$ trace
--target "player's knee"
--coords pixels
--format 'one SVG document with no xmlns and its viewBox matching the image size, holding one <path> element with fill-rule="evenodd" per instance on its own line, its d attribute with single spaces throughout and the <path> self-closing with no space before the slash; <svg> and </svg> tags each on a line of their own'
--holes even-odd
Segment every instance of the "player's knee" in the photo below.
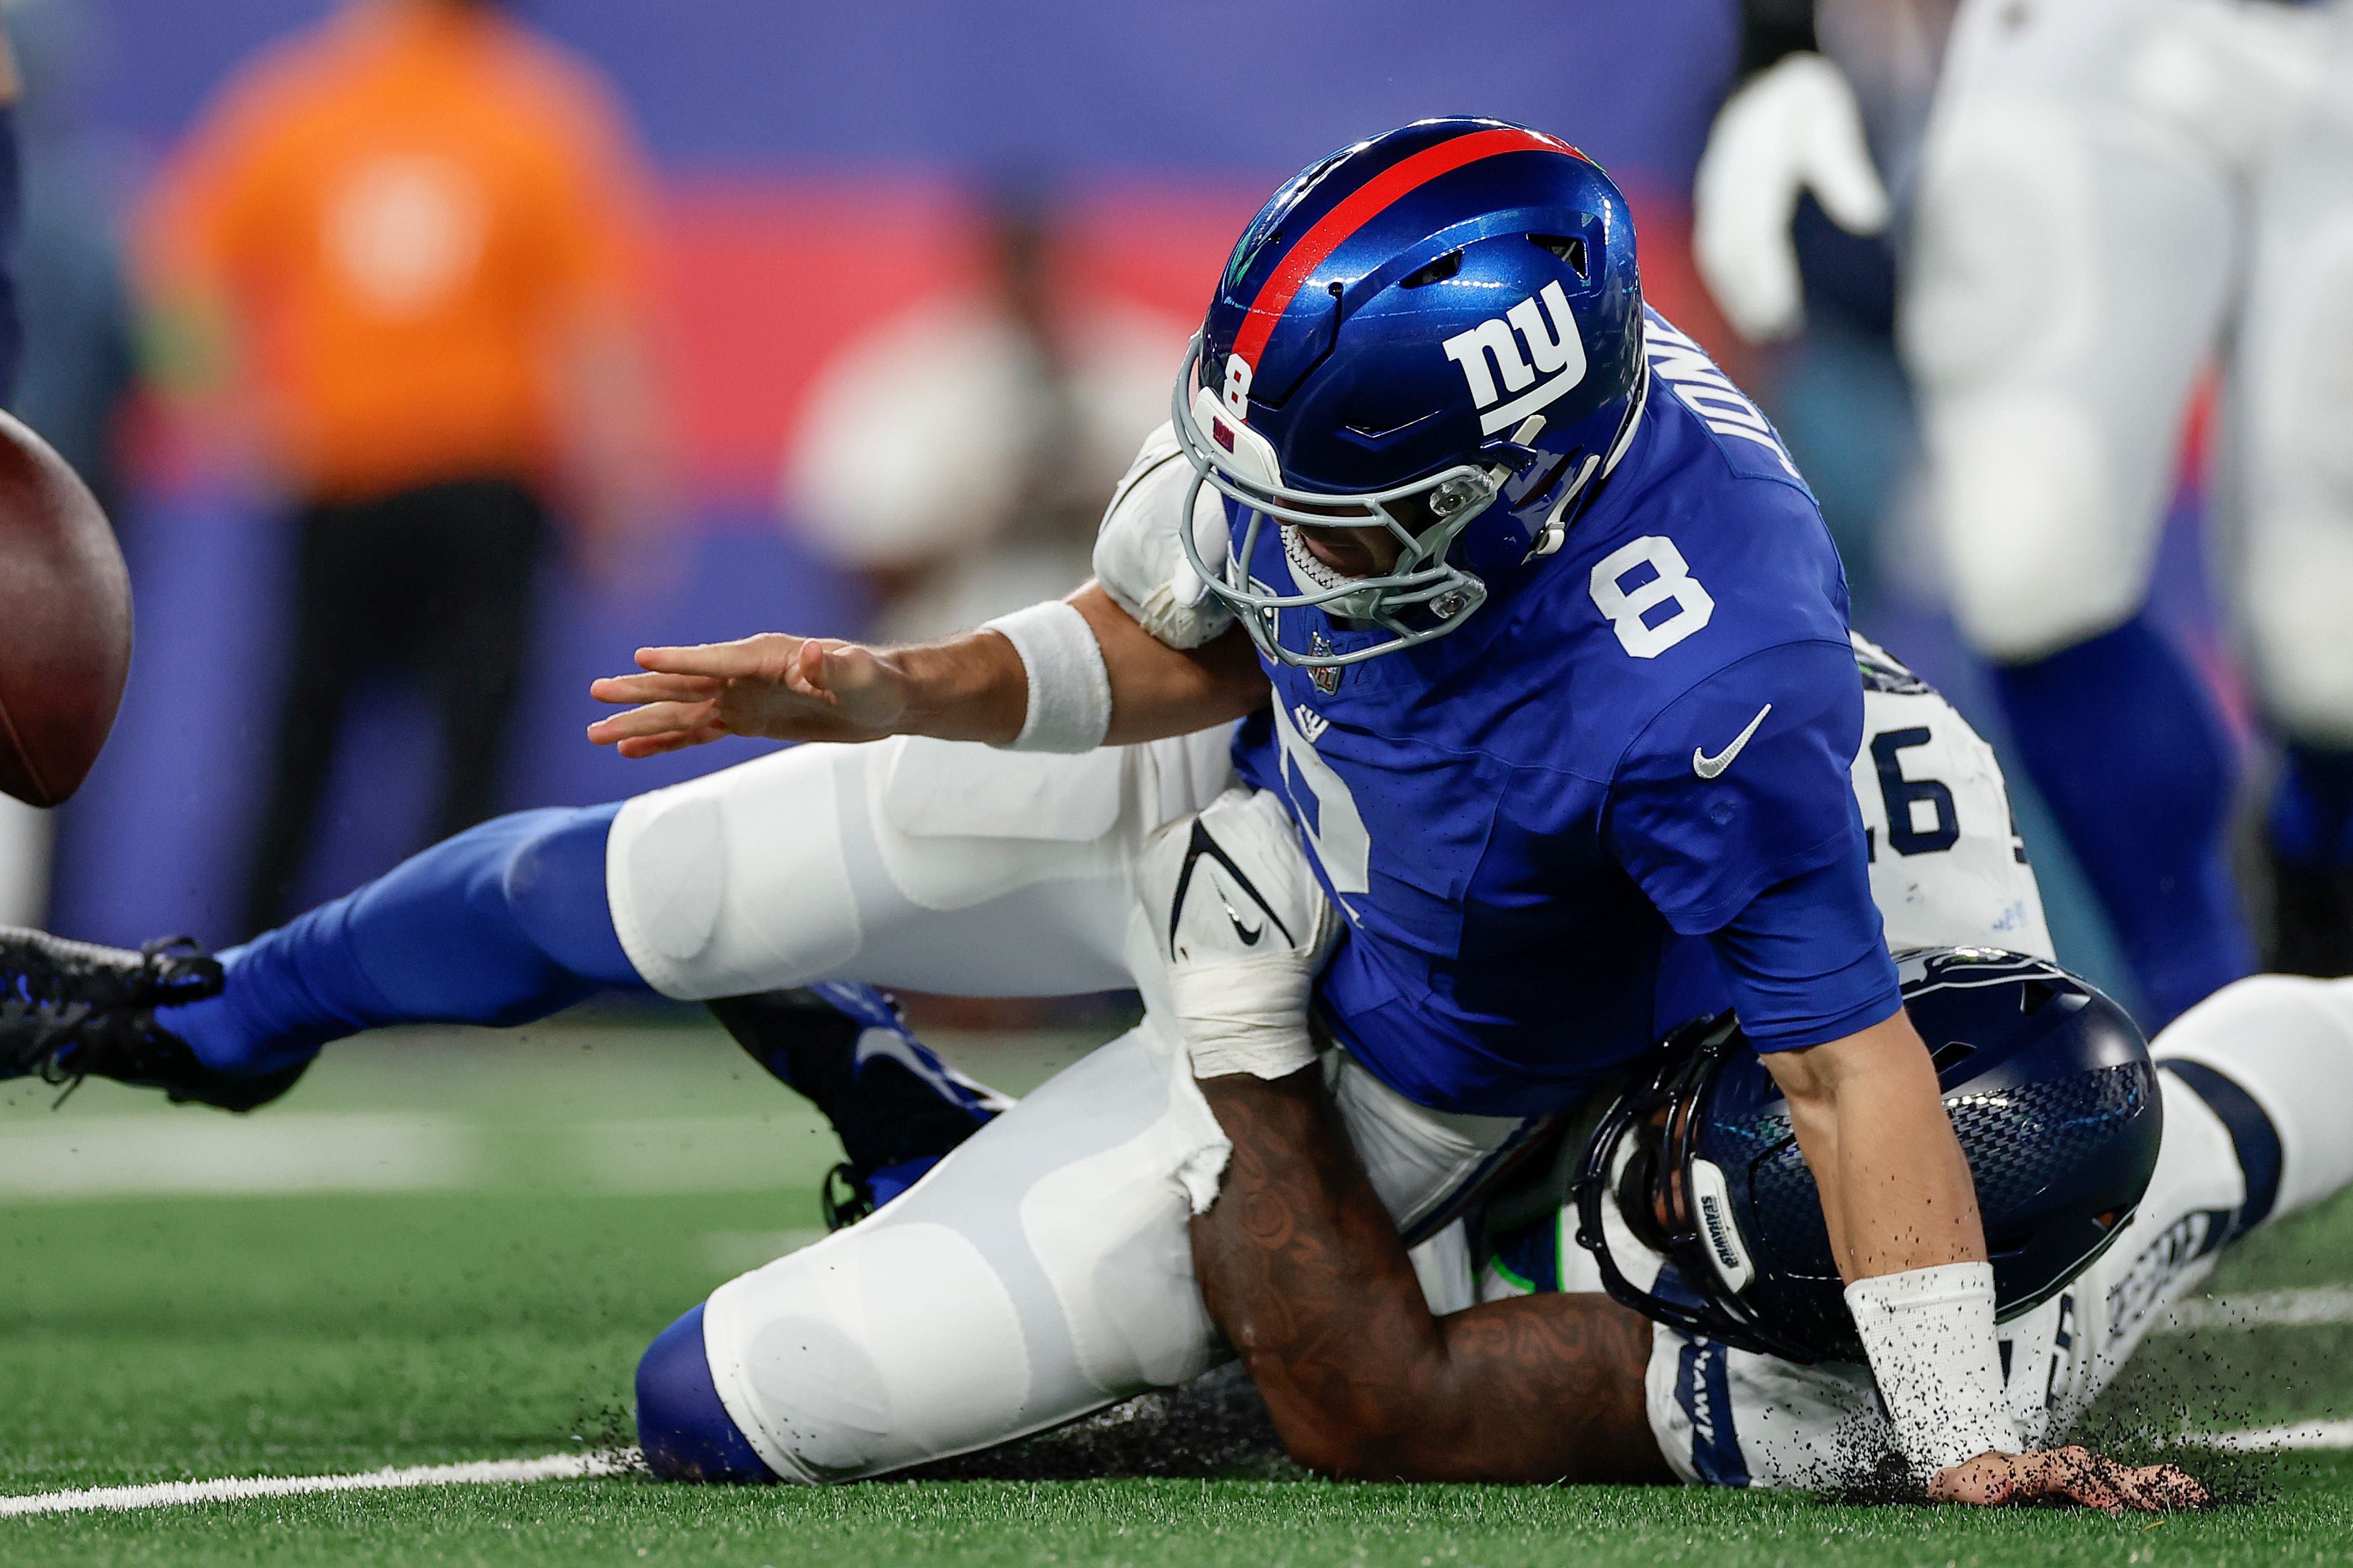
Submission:
<svg viewBox="0 0 2353 1568">
<path fill-rule="evenodd" d="M 2285 297 L 2274 301 L 2272 321 L 2284 326 L 2247 347 L 2272 389 L 2254 414 L 2273 486 L 2302 493 L 2339 526 L 2353 510 L 2353 450 L 2343 437 L 2348 420 L 2353 420 L 2353 388 L 2342 370 L 2353 352 L 2353 250 L 2338 229 L 2335 244 L 2315 247 Z"/>
<path fill-rule="evenodd" d="M 511 834 L 500 870 L 499 890 L 517 924 L 554 962 L 583 978 L 609 984 L 638 985 L 644 984 L 618 940 L 607 895 L 607 845 L 620 802 L 590 807 L 542 809 L 500 819 Z"/>
<path fill-rule="evenodd" d="M 641 1358 L 636 1375 L 637 1424 L 647 1468 L 658 1478 L 668 1480 L 752 1483 L 777 1480 L 723 1407 L 711 1373 L 703 1339 L 704 1307 L 698 1305 L 659 1334 Z"/>
<path fill-rule="evenodd" d="M 2080 216 L 2091 204 L 2088 168 L 2063 116 L 2006 103 L 1996 112 L 1962 104 L 1924 158 L 1898 334 L 1907 368 L 1924 389 L 1972 388 L 2014 381 L 2021 366 L 2048 356 L 2052 341 L 2090 336 L 2096 261 Z M 2037 266 L 2024 268 L 2016 262 L 2012 237 L 2031 234 Z M 1999 224 L 1986 221 L 1989 211 L 2003 215 Z"/>
</svg>

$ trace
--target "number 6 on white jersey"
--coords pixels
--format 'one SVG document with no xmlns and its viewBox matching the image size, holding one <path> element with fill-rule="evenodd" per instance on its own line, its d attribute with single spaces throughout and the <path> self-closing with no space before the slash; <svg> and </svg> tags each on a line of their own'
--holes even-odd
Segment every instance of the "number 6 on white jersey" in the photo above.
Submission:
<svg viewBox="0 0 2353 1568">
<path fill-rule="evenodd" d="M 1627 652 L 1635 658 L 1653 658 L 1709 624 L 1715 601 L 1690 574 L 1688 565 L 1672 542 L 1662 536 L 1644 536 L 1630 542 L 1598 563 L 1590 573 L 1590 595 L 1598 609 L 1612 622 L 1614 631 Z M 1628 592 L 1620 580 L 1639 566 L 1648 564 L 1656 574 Z M 1675 614 L 1653 626 L 1645 623 L 1646 613 L 1671 600 L 1678 606 Z"/>
</svg>

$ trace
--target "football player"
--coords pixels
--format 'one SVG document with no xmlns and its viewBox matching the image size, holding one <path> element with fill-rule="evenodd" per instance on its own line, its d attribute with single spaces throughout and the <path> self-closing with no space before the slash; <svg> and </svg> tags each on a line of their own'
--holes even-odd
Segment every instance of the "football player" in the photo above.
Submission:
<svg viewBox="0 0 2353 1568">
<path fill-rule="evenodd" d="M 1272 803 L 1237 794 L 1156 835 L 1142 879 L 1148 920 L 1170 962 L 1169 1009 L 1232 1146 L 1216 1205 L 1193 1225 L 1216 1322 L 1257 1375 L 1293 1457 L 1327 1473 L 1404 1479 L 1639 1479 L 1901 1491 L 1901 1448 L 1855 1343 L 1809 1182 L 1777 1091 L 1727 1016 L 1694 1024 L 1482 1192 L 1477 1214 L 1408 1253 L 1373 1180 L 1387 1152 L 1377 1119 L 1344 1131 L 1322 1089 L 1350 1082 L 1336 1055 L 1279 1084 L 1220 1073 L 1254 1031 L 1306 1036 L 1304 999 L 1325 942 L 1312 910 L 1322 896 Z M 2353 1152 L 2333 1121 L 2353 1081 L 2353 987 L 2270 976 L 2237 984 L 2174 1026 L 2158 1043 L 2158 1074 L 2121 1011 L 2046 961 L 1972 947 L 1906 954 L 1905 994 L 1969 1156 L 1999 1270 L 2004 1389 L 2024 1444 L 2054 1440 L 2080 1418 L 2171 1302 L 2200 1286 L 2225 1244 L 2353 1180 Z M 965 1274 L 977 1254 L 1015 1311 L 971 1310 L 967 1291 L 927 1302 L 931 1329 L 995 1363 L 1040 1361 L 1071 1355 L 1032 1324 L 1114 1322 L 1132 1342 L 1199 1329 L 1189 1304 L 1118 1276 L 1133 1267 L 1163 1284 L 1189 1205 L 1171 1184 L 1156 1247 L 1128 1242 L 1087 1274 L 1035 1244 L 1062 1176 L 1029 1150 L 1030 1188 L 1011 1194 L 1005 1139 L 1063 1144 L 1092 1184 L 1114 1192 L 1153 1168 L 1155 1139 L 1107 1140 L 1057 1084 L 1054 1114 L 1017 1116 L 883 1219 L 740 1280 L 722 1293 L 832 1356 L 852 1343 L 881 1374 L 894 1424 L 927 1427 L 972 1386 L 902 1341 L 867 1339 L 859 1320 L 942 1267 Z M 1943 1482 L 1938 1495 L 1983 1500 L 2063 1499 L 2106 1507 L 2193 1507 L 2204 1491 L 2173 1467 L 2122 1468 L 2072 1449 L 1980 1458 Z M 1968 933 L 2035 895 L 2022 866 L 1990 900 L 1980 874 L 1946 850 L 1878 896 L 1910 930 Z M 658 1347 L 641 1375 L 641 1429 L 666 1473 L 726 1473 L 724 1454 L 669 1377 L 704 1369 L 700 1336 Z M 1903 707 L 1879 702 L 1868 723 L 1957 720 L 1908 678 Z M 807 1398 L 807 1369 L 776 1381 L 807 1422 L 849 1414 Z M 2015 868 L 2001 816 L 1970 812 L 1975 839 Z M 795 1451 L 843 1453 L 840 1435 L 803 1429 Z M 857 1442 L 893 1457 L 867 1405 Z M 1539 1293 L 1549 1299 L 1497 1313 L 1463 1309 Z M 1029 1242 L 990 1217 L 1018 1207 Z M 728 1406 L 761 1410 L 757 1377 Z M 1002 1405 L 1008 1435 L 1031 1413 Z"/>
<path fill-rule="evenodd" d="M 1108 520 L 1096 584 L 947 642 L 885 651 L 783 636 L 640 654 L 641 673 L 599 684 L 600 698 L 636 706 L 591 730 L 636 756 L 736 733 L 891 745 L 808 747 L 612 807 L 527 814 L 477 827 L 224 958 L 94 954 L 29 936 L 9 942 L 17 1069 L 135 1077 L 216 1100 L 258 1100 L 331 1037 L 396 1020 L 514 1023 L 615 984 L 707 999 L 832 978 L 1031 994 L 1140 984 L 1148 1023 L 992 1122 L 871 1227 L 721 1290 L 657 1342 L 639 1385 L 653 1448 L 673 1471 L 817 1479 L 871 1473 L 1033 1429 L 1199 1370 L 1217 1349 L 1170 1204 L 1209 1205 L 1228 1143 L 1170 1027 L 1166 978 L 1133 887 L 1148 833 L 1243 783 L 1261 789 L 1257 832 L 1304 837 L 1318 882 L 1293 919 L 1335 944 L 1313 994 L 1337 1042 L 1331 1094 L 1391 1216 L 1409 1233 L 1435 1221 L 1555 1114 L 1591 1100 L 1675 1024 L 1731 1009 L 1789 1098 L 1866 1345 L 1912 1465 L 1930 1476 L 2013 1445 L 1994 1339 L 1995 1285 L 1964 1159 L 1883 942 L 1867 842 L 1848 782 L 1862 721 L 1841 571 L 1815 506 L 1770 426 L 1694 343 L 1642 306 L 1625 202 L 1597 165 L 1557 139 L 1494 121 L 1427 121 L 1335 153 L 1284 186 L 1242 236 L 1130 495 L 1180 495 Z M 1240 1071 L 1294 1072 L 1299 1042 L 1283 1030 L 1236 1052 Z M 1935 795 L 1903 793 L 1905 842 L 1941 835 Z M 1023 751 L 1093 753 L 1041 771 Z"/>
<path fill-rule="evenodd" d="M 2277 966 L 2326 975 L 2353 972 L 2353 500 L 2342 437 L 2353 400 L 2342 370 L 2353 340 L 2353 11 L 2338 0 L 1961 0 L 1919 159 L 1900 297 L 1899 342 L 1919 395 L 1955 610 L 1964 635 L 1989 661 L 2019 750 L 2084 866 L 2158 1022 L 2254 965 L 2224 851 L 2235 770 L 2232 744 L 2202 682 L 2150 622 L 2145 605 L 2186 408 L 2217 355 L 2224 390 L 2216 489 L 2229 613 L 2265 716 L 2285 742 L 2268 825 Z M 1801 186 L 1851 228 L 1873 228 L 1887 216 L 1851 88 L 1814 45 L 1811 0 L 1746 0 L 1746 79 L 1718 117 L 1696 186 L 1695 251 L 1712 289 L 1744 332 L 1767 339 L 1797 325 L 1799 296 L 1788 223 Z"/>
<path fill-rule="evenodd" d="M 2176 1467 L 2119 1467 L 2081 1449 L 2048 1450 L 2110 1382 L 2166 1305 L 2206 1277 L 2220 1248 L 2273 1215 L 2332 1194 L 2353 1178 L 2337 1108 L 2353 1083 L 2353 986 L 2267 977 L 2229 988 L 2159 1040 L 2160 1075 L 2123 1010 L 2048 962 L 1978 947 L 1918 949 L 1904 955 L 1907 1014 L 1936 1047 L 1931 1060 L 1968 1158 L 1997 1276 L 1999 1355 L 2011 1439 L 1962 1465 L 1927 1473 L 1904 1413 L 1969 1396 L 1934 1353 L 1915 1367 L 1926 1387 L 1890 1386 L 1891 1365 L 1863 1366 L 1868 1305 L 1841 1295 L 1834 1247 L 1801 1153 L 1802 1122 L 1727 1014 L 1687 1026 L 1482 1196 L 1475 1297 L 1457 1259 L 1408 1258 L 1383 1200 L 1375 1152 L 1351 1147 L 1317 1062 L 1279 1078 L 1238 1064 L 1238 1045 L 1279 1032 L 1311 1050 L 1306 978 L 1323 960 L 1315 939 L 1238 941 L 1230 912 L 1238 905 L 1306 934 L 1299 850 L 1261 828 L 1263 804 L 1238 794 L 1166 831 L 1144 893 L 1166 931 L 1172 1020 L 1232 1150 L 1215 1205 L 1192 1221 L 1192 1245 L 1212 1319 L 1250 1369 L 1288 1450 L 1314 1469 L 1368 1478 L 1451 1480 L 1626 1480 L 1667 1469 L 1685 1481 L 1820 1489 L 1922 1484 L 1944 1501 L 2063 1500 L 2111 1508 L 2201 1506 L 2206 1492 Z"/>
<path fill-rule="evenodd" d="M 1420 1480 L 1630 1480 L 1903 1491 L 1903 1447 L 1860 1351 L 1786 1105 L 1729 1016 L 1689 1025 L 1578 1116 L 1558 1121 L 1480 1194 L 1475 1213 L 1408 1253 L 1377 1179 L 1393 1176 L 1394 1119 L 1335 1117 L 1324 1086 L 1352 1087 L 1338 1052 L 1282 1080 L 1226 1071 L 1279 1033 L 1306 1044 L 1308 988 L 1327 944 L 1319 889 L 1272 802 L 1239 792 L 1156 834 L 1141 879 L 1147 917 L 1169 967 L 1167 1014 L 1232 1145 L 1215 1205 L 1190 1224 L 1212 1320 L 1256 1375 L 1293 1457 L 1325 1473 Z M 1905 993 L 1968 1153 L 1998 1268 L 2002 1381 L 2021 1446 L 2037 1449 L 2077 1423 L 2169 1304 L 2200 1286 L 2228 1243 L 2353 1182 L 2353 1150 L 2335 1124 L 2353 1080 L 2353 986 L 2268 976 L 2236 984 L 2174 1025 L 2150 1055 L 2120 1009 L 2048 962 L 1975 946 L 1905 954 Z M 978 1380 L 942 1376 L 936 1360 L 861 1334 L 859 1320 L 942 1267 L 966 1275 L 976 1254 L 1014 1311 L 972 1310 L 967 1292 L 929 1302 L 932 1329 L 995 1361 L 1033 1361 L 1071 1355 L 1032 1324 L 1115 1325 L 1131 1343 L 1202 1331 L 1189 1304 L 1118 1277 L 1132 1268 L 1164 1284 L 1188 1205 L 1174 1184 L 1163 1197 L 1160 1243 L 1112 1249 L 1088 1277 L 1038 1244 L 1064 1175 L 1029 1150 L 1030 1188 L 1009 1194 L 1007 1139 L 1064 1144 L 1091 1184 L 1115 1191 L 1153 1169 L 1155 1139 L 1107 1142 L 1058 1083 L 1054 1114 L 1018 1114 L 881 1220 L 735 1282 L 713 1307 L 786 1323 L 796 1347 L 858 1345 L 887 1395 L 848 1442 L 809 1421 L 850 1414 L 807 1398 L 807 1378 L 739 1369 L 727 1408 L 752 1417 L 780 1397 L 802 1415 L 793 1451 L 923 1458 L 872 1426 L 878 1408 L 921 1430 Z M 1937 1482 L 1936 1496 L 1978 1501 L 2064 1500 L 2115 1509 L 2198 1506 L 2206 1493 L 2174 1466 L 2124 1467 L 2073 1449 L 1982 1456 Z M 673 1474 L 739 1473 L 671 1379 L 705 1376 L 700 1335 L 658 1346 L 641 1373 L 640 1424 L 658 1469 Z M 1976 869 L 1945 851 L 1878 897 L 1911 930 L 1965 933 L 2035 898 L 2023 867 L 1992 900 Z M 2001 816 L 1969 812 L 1978 840 L 2014 866 Z M 1908 678 L 1906 719 L 1957 720 Z M 995 1217 L 1010 1205 L 1023 1213 L 1027 1244 Z M 1185 1441 L 1182 1401 L 1159 1416 Z M 1004 1405 L 1007 1434 L 1033 1412 Z"/>
</svg>

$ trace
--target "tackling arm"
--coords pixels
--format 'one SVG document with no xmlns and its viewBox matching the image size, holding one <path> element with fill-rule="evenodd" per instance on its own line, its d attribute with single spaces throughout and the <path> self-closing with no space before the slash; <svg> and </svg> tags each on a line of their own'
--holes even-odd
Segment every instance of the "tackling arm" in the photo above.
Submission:
<svg viewBox="0 0 2353 1568">
<path fill-rule="evenodd" d="M 1200 1088 L 1233 1149 L 1216 1203 L 1191 1221 L 1195 1266 L 1209 1313 L 1250 1368 L 1287 1449 L 1301 1465 L 1327 1475 L 1370 1479 L 1502 1482 L 1662 1482 L 1672 1479 L 1645 1417 L 1644 1377 L 1651 1330 L 1642 1318 L 1600 1294 L 1542 1294 L 1490 1303 L 1441 1318 L 1431 1314 L 1396 1228 L 1342 1131 L 1315 1066 L 1271 1080 L 1242 1073 L 1200 1080 Z"/>
</svg>

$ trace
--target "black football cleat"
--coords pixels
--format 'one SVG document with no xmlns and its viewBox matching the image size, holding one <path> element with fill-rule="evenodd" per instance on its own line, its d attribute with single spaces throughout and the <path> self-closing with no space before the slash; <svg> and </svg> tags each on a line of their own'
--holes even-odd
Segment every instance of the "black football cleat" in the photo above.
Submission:
<svg viewBox="0 0 2353 1568">
<path fill-rule="evenodd" d="M 811 1100 L 831 1121 L 849 1157 L 828 1174 L 819 1193 L 828 1229 L 854 1223 L 908 1188 L 943 1157 L 1013 1102 L 947 1065 L 914 1037 L 888 995 L 870 985 L 829 984 L 711 1001 L 708 1008 L 763 1068 Z"/>
<path fill-rule="evenodd" d="M 71 941 L 30 929 L 0 926 L 0 1079 L 33 1077 L 71 1091 L 85 1077 L 99 1076 L 138 1087 L 160 1089 L 175 1103 L 200 1103 L 235 1111 L 247 1111 L 283 1095 L 308 1064 L 247 1077 L 223 1074 L 205 1065 L 184 1041 L 154 1022 L 155 1007 L 208 999 L 223 988 L 220 964 L 187 938 L 164 939 L 134 951 Z"/>
</svg>

